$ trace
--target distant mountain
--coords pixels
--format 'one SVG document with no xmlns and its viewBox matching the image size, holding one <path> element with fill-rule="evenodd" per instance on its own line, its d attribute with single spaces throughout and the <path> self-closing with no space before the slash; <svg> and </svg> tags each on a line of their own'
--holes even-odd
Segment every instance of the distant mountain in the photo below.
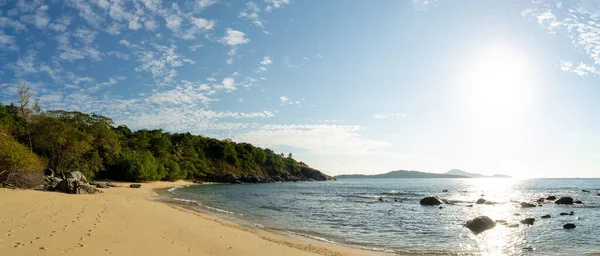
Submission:
<svg viewBox="0 0 600 256">
<path fill-rule="evenodd" d="M 500 174 L 495 174 L 491 176 L 482 175 L 482 174 L 466 172 L 459 169 L 453 169 L 449 171 L 444 174 L 453 175 L 455 175 L 464 176 L 472 178 L 511 178 L 511 176 L 504 175 Z"/>
<path fill-rule="evenodd" d="M 468 178 L 467 176 L 447 174 L 442 174 L 413 171 L 400 170 L 396 171 L 392 171 L 387 173 L 374 175 L 364 175 L 360 174 L 340 175 L 334 177 L 338 179 L 353 178 Z"/>
</svg>

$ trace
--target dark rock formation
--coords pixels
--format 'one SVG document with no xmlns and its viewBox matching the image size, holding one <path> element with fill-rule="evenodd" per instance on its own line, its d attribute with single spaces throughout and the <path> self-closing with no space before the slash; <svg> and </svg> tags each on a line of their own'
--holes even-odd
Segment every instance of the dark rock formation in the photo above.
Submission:
<svg viewBox="0 0 600 256">
<path fill-rule="evenodd" d="M 579 200 L 577 200 L 573 203 L 578 204 L 583 204 L 583 202 Z"/>
<path fill-rule="evenodd" d="M 575 202 L 574 201 L 573 198 L 569 197 L 562 197 L 554 202 L 556 203 L 554 204 L 571 205 Z"/>
<path fill-rule="evenodd" d="M 525 219 L 520 221 L 520 223 L 528 225 L 533 225 L 535 221 L 535 219 L 533 218 L 527 218 Z"/>
<path fill-rule="evenodd" d="M 441 191 L 445 193 L 446 192 L 450 192 L 448 190 L 445 190 Z"/>
<path fill-rule="evenodd" d="M 582 190 L 582 192 L 586 192 L 589 193 L 591 191 L 587 190 Z"/>
<path fill-rule="evenodd" d="M 107 181 L 106 186 L 111 187 L 118 187 L 118 186 L 112 183 L 108 182 Z"/>
<path fill-rule="evenodd" d="M 421 205 L 429 205 L 427 206 L 436 205 L 440 205 L 444 202 L 442 200 L 436 197 L 427 197 L 423 199 L 420 202 Z"/>
<path fill-rule="evenodd" d="M 107 183 L 100 183 L 96 184 L 96 187 L 99 188 L 108 188 L 110 187 L 105 184 Z M 90 183 L 90 185 L 94 185 L 92 184 Z"/>
<path fill-rule="evenodd" d="M 141 188 L 141 184 L 132 184 L 131 183 L 130 188 Z"/>
<path fill-rule="evenodd" d="M 540 217 L 544 219 L 545 218 L 551 218 L 551 215 L 544 215 Z"/>
<path fill-rule="evenodd" d="M 496 224 L 493 220 L 486 216 L 479 216 L 468 221 L 464 226 L 468 228 L 473 232 L 476 233 L 480 233 L 487 230 L 494 228 Z"/>
<path fill-rule="evenodd" d="M 91 186 L 86 184 L 81 184 L 83 185 L 79 185 L 76 187 L 75 194 L 94 194 L 103 193 L 102 191 L 95 188 Z"/>
<path fill-rule="evenodd" d="M 485 204 L 486 202 L 486 200 L 482 198 L 481 198 L 477 200 L 476 203 L 477 204 Z"/>
<path fill-rule="evenodd" d="M 554 196 L 549 196 L 545 199 L 551 201 L 558 199 Z"/>
<path fill-rule="evenodd" d="M 540 198 L 536 201 L 539 203 L 541 203 L 545 202 L 545 198 Z"/>
<path fill-rule="evenodd" d="M 562 228 L 567 229 L 572 229 L 576 228 L 576 225 L 571 223 L 568 223 L 562 226 L 564 227 Z"/>
<path fill-rule="evenodd" d="M 78 171 L 74 171 L 65 174 L 65 179 L 74 179 L 82 184 L 87 184 L 88 182 L 84 175 L 80 172 Z"/>
<path fill-rule="evenodd" d="M 559 216 L 566 216 L 571 214 L 564 212 L 563 212 L 559 214 L 561 215 Z"/>
<path fill-rule="evenodd" d="M 531 208 L 536 207 L 536 205 L 524 202 L 521 202 L 520 204 L 522 208 Z"/>
</svg>

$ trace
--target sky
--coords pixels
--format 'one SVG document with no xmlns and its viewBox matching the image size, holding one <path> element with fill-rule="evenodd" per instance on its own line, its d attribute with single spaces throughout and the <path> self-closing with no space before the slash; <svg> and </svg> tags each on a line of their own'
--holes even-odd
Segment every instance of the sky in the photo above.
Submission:
<svg viewBox="0 0 600 256">
<path fill-rule="evenodd" d="M 330 175 L 350 173 L 376 174 L 400 169 L 442 173 L 454 168 L 486 174 L 502 173 L 518 177 L 600 177 L 600 9 L 599 1 L 474 1 L 422 0 L 403 1 L 313 0 L 206 0 L 166 1 L 156 0 L 24 1 L 3 0 L 0 7 L 0 103 L 16 102 L 18 82 L 25 81 L 30 85 L 43 110 L 60 109 L 95 113 L 111 117 L 117 125 L 125 125 L 132 129 L 162 129 L 169 132 L 183 132 L 253 144 L 288 154 Z"/>
</svg>

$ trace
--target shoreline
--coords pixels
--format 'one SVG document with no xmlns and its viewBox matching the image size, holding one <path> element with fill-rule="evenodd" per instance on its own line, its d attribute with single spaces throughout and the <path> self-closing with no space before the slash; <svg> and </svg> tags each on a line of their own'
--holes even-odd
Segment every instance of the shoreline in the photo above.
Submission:
<svg viewBox="0 0 600 256">
<path fill-rule="evenodd" d="M 250 228 L 210 215 L 160 200 L 157 189 L 162 189 L 165 193 L 177 186 L 193 185 L 193 183 L 180 181 L 142 183 L 142 188 L 129 188 L 129 182 L 113 182 L 121 187 L 102 189 L 105 193 L 92 195 L 74 195 L 43 191 L 25 190 L 0 188 L 0 213 L 3 217 L 0 221 L 0 255 L 130 255 L 134 254 L 145 255 L 280 255 L 292 256 L 317 255 L 334 256 L 383 255 L 330 243 L 292 237 L 258 228 Z"/>
<path fill-rule="evenodd" d="M 253 232 L 257 231 L 270 233 L 272 234 L 306 242 L 317 243 L 356 250 L 367 253 L 367 255 L 378 255 L 382 256 L 397 255 L 423 255 L 421 254 L 410 253 L 386 249 L 376 248 L 358 245 L 346 244 L 330 240 L 326 237 L 314 236 L 297 231 L 288 230 L 252 222 L 235 216 L 242 214 L 226 210 L 208 206 L 194 200 L 179 198 L 172 192 L 178 189 L 190 186 L 198 186 L 216 184 L 220 183 L 212 183 L 210 184 L 192 184 L 184 186 L 175 186 L 167 188 L 163 188 L 155 189 L 157 196 L 156 200 L 177 207 L 181 207 L 187 210 L 210 216 L 222 221 L 229 222 L 240 227 L 246 231 Z M 218 215 L 218 213 L 232 215 L 231 220 Z"/>
</svg>

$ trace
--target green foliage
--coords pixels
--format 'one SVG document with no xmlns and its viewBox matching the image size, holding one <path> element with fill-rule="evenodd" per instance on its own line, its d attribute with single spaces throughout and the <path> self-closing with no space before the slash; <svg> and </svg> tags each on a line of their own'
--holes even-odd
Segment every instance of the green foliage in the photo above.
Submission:
<svg viewBox="0 0 600 256">
<path fill-rule="evenodd" d="M 253 174 L 261 176 L 285 174 L 296 174 L 300 172 L 299 164 L 290 155 L 277 154 L 271 150 L 259 148 L 247 143 L 236 143 L 229 140 L 218 140 L 188 133 L 168 133 L 161 130 L 142 130 L 132 131 L 126 126 L 115 127 L 113 120 L 104 116 L 71 111 L 53 110 L 44 112 L 33 109 L 28 123 L 19 113 L 19 108 L 13 105 L 0 105 L 0 129 L 16 143 L 28 145 L 29 131 L 32 139 L 33 152 L 45 159 L 48 166 L 57 171 L 81 171 L 88 179 L 99 178 L 133 181 L 196 179 L 232 174 L 237 175 Z"/>
<path fill-rule="evenodd" d="M 41 183 L 41 173 L 43 168 L 43 164 L 40 158 L 32 152 L 25 146 L 21 144 L 8 134 L 5 129 L 0 129 L 0 183 L 5 183 L 15 185 L 19 187 L 32 187 Z"/>
</svg>

